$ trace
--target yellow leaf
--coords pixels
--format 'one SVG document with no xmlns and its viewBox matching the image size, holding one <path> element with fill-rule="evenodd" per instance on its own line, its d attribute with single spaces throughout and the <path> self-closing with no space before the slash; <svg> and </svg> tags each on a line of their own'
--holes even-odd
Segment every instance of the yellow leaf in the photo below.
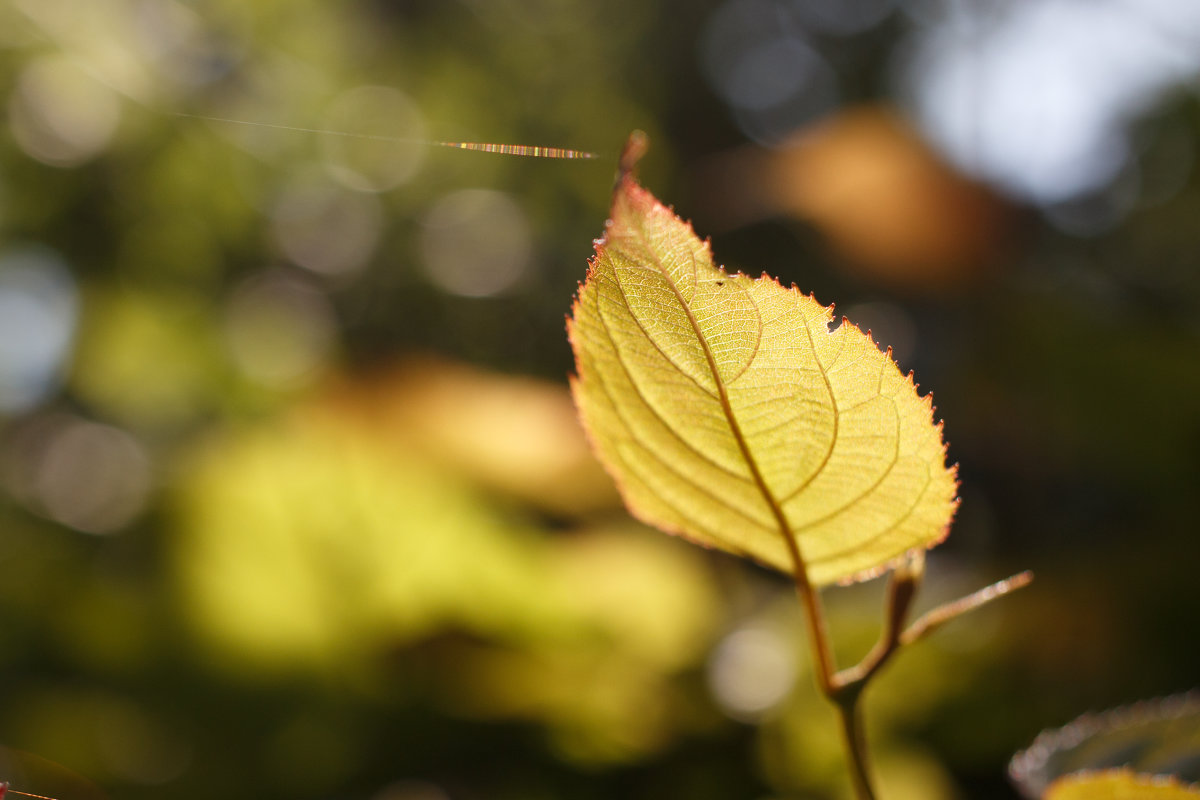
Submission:
<svg viewBox="0 0 1200 800">
<path fill-rule="evenodd" d="M 1200 797 L 1200 787 L 1184 784 L 1171 777 L 1145 775 L 1122 769 L 1114 769 L 1095 772 L 1080 772 L 1056 780 L 1047 790 L 1043 800 L 1195 800 Z"/>
<path fill-rule="evenodd" d="M 868 577 L 911 550 L 932 547 L 944 538 L 956 505 L 955 470 L 947 468 L 940 426 L 933 423 L 931 402 L 865 334 L 847 320 L 831 332 L 832 310 L 768 277 L 732 276 L 714 265 L 708 244 L 627 174 L 615 190 L 611 216 L 567 325 L 578 365 L 573 393 L 593 443 L 634 515 L 669 532 L 793 573 L 802 557 L 808 580 L 817 585 Z"/>
</svg>

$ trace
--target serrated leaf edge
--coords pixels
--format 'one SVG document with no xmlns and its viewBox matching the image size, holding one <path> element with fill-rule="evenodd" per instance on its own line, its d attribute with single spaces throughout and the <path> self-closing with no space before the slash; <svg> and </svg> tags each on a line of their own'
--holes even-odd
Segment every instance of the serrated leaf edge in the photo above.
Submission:
<svg viewBox="0 0 1200 800">
<path fill-rule="evenodd" d="M 944 436 L 944 420 L 936 420 L 932 392 L 921 396 L 914 371 L 910 370 L 903 376 L 927 411 L 929 422 L 937 430 L 943 465 L 950 474 L 954 494 L 949 515 L 940 532 L 925 547 L 913 548 L 882 563 L 840 578 L 836 584 L 847 585 L 872 579 L 888 572 L 911 557 L 914 553 L 927 551 L 941 544 L 948 536 L 961 501 L 957 493 L 960 486 L 957 463 L 945 465 L 949 447 Z M 735 418 L 731 413 L 722 381 L 718 380 L 723 409 L 748 466 L 778 525 L 778 532 L 798 560 L 798 566 L 803 569 L 805 564 L 798 539 L 799 531 L 792 526 L 779 502 L 766 486 Z M 728 278 L 742 277 L 755 280 L 742 271 L 729 272 L 713 258 L 711 238 L 698 236 L 690 220 L 680 217 L 672 206 L 664 204 L 651 192 L 643 187 L 628 173 L 620 178 L 614 192 L 620 192 L 627 182 L 650 213 L 669 216 L 671 221 L 681 223 L 689 234 L 699 240 L 713 265 Z M 605 223 L 603 236 L 593 240 L 593 253 L 588 259 L 585 280 L 579 282 L 566 323 L 568 338 L 574 352 L 577 345 L 573 321 L 581 307 L 583 289 L 593 277 L 616 222 L 610 216 Z M 667 526 L 644 517 L 637 508 L 629 508 L 630 513 L 645 524 L 707 549 L 720 549 L 774 570 L 778 568 L 735 546 L 716 548 L 675 526 Z M 837 329 L 829 327 L 834 320 L 835 305 L 824 306 L 811 292 L 804 295 L 796 284 L 784 288 L 777 278 L 763 270 L 759 279 L 770 281 L 782 290 L 806 296 L 825 311 L 828 318 L 825 334 L 834 335 L 841 326 L 849 325 L 853 331 L 866 337 L 874 346 L 879 347 L 869 330 L 865 332 L 844 314 Z M 624 498 L 626 494 L 620 472 L 607 460 L 588 426 L 583 425 L 590 446 Z M 582 408 L 580 381 L 578 375 L 570 375 L 569 384 L 577 408 Z M 888 346 L 885 351 L 887 361 L 899 368 L 893 357 L 892 347 Z M 908 517 L 916 507 L 915 503 L 896 524 Z M 705 347 L 705 356 L 711 361 L 711 356 Z M 684 305 L 690 318 L 691 309 Z"/>
<path fill-rule="evenodd" d="M 1039 733 L 1029 747 L 1015 754 L 1010 761 L 1008 772 L 1010 779 L 1026 797 L 1035 800 L 1043 795 L 1049 785 L 1063 776 L 1049 776 L 1042 774 L 1054 754 L 1077 746 L 1094 735 L 1156 720 L 1169 720 L 1193 713 L 1200 713 L 1200 690 L 1193 689 L 1187 692 L 1146 700 L 1100 712 L 1088 712 L 1058 728 L 1046 729 Z"/>
</svg>

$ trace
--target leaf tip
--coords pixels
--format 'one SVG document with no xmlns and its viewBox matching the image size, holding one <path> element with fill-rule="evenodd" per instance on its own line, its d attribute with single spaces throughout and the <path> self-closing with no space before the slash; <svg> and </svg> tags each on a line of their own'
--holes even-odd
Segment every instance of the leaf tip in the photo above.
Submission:
<svg viewBox="0 0 1200 800">
<path fill-rule="evenodd" d="M 632 174 L 638 161 L 645 155 L 649 148 L 649 137 L 643 130 L 633 130 L 626 141 L 621 154 L 619 164 L 619 181 L 627 176 Z"/>
</svg>

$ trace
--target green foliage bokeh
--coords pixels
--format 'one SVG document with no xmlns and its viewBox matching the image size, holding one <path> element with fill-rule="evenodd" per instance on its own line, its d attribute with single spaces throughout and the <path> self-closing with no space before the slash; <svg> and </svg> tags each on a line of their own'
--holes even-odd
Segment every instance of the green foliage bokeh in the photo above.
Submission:
<svg viewBox="0 0 1200 800">
<path fill-rule="evenodd" d="M 955 286 L 879 282 L 831 245 L 813 220 L 760 213 L 759 172 L 738 173 L 746 141 L 702 77 L 697 53 L 713 3 L 559 0 L 273 1 L 13 0 L 0 6 L 0 298 L 42 296 L 64 331 L 8 324 L 0 360 L 46 351 L 61 334 L 63 353 L 25 399 L 15 382 L 0 391 L 0 732 L 14 787 L 40 792 L 31 753 L 60 764 L 59 798 L 103 796 L 467 798 L 836 796 L 843 784 L 837 742 L 804 663 L 800 618 L 786 581 L 633 525 L 587 449 L 564 392 L 571 361 L 563 321 L 607 212 L 617 148 L 634 127 L 651 134 L 642 180 L 705 233 L 732 269 L 770 273 L 844 309 L 876 310 L 875 339 L 904 334 L 917 343 L 899 360 L 934 397 L 962 483 L 962 508 L 948 542 L 931 553 L 926 605 L 1028 566 L 1037 586 L 903 654 L 871 691 L 882 784 L 898 798 L 1009 797 L 1003 762 L 1041 730 L 1092 709 L 1186 689 L 1194 679 L 1200 412 L 1200 238 L 1200 173 L 1171 148 L 1200 138 L 1195 96 L 1163 96 L 1139 129 L 1140 159 L 1172 165 L 1177 191 L 1139 204 L 1104 232 L 1075 237 L 1011 200 L 993 264 Z M 866 35 L 827 40 L 850 105 L 884 100 L 905 24 L 898 12 Z M 835 589 L 829 605 L 844 663 L 862 655 L 875 636 L 880 588 Z M 598 151 L 595 161 L 525 160 L 428 146 L 429 141 L 528 143 Z M 288 126 L 394 137 L 390 142 L 284 129 Z"/>
</svg>

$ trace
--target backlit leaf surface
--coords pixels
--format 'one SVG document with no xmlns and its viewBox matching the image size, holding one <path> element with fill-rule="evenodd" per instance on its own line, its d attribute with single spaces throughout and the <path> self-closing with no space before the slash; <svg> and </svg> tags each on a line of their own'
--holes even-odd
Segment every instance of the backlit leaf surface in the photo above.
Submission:
<svg viewBox="0 0 1200 800">
<path fill-rule="evenodd" d="M 1080 773 L 1063 777 L 1053 783 L 1044 796 L 1044 800 L 1195 800 L 1200 797 L 1200 787 L 1182 783 L 1172 778 L 1140 774 L 1127 770 L 1109 770 L 1095 773 Z"/>
<path fill-rule="evenodd" d="M 708 244 L 627 174 L 615 190 L 611 216 L 574 306 L 569 331 L 578 367 L 572 390 L 595 447 L 619 485 L 627 505 L 640 518 L 663 529 L 792 573 L 795 567 L 788 539 L 797 544 L 811 582 L 819 585 L 871 576 L 911 549 L 932 547 L 944 537 L 955 507 L 956 475 L 946 465 L 940 426 L 933 423 L 931 403 L 865 333 L 846 321 L 831 332 L 832 310 L 764 275 L 756 280 L 715 267 Z"/>
</svg>

